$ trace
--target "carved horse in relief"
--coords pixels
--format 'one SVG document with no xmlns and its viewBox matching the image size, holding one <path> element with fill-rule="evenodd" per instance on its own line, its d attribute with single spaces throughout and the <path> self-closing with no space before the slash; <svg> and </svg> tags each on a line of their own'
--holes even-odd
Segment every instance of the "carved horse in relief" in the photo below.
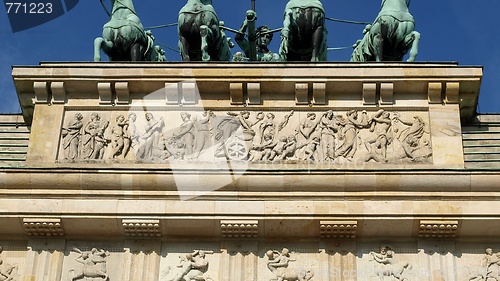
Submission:
<svg viewBox="0 0 500 281">
<path fill-rule="evenodd" d="M 326 45 L 327 31 L 325 25 L 325 13 L 321 1 L 317 0 L 290 0 L 285 7 L 284 18 L 282 33 L 282 41 L 280 47 L 280 57 L 282 61 L 327 61 L 327 43 Z"/>
<path fill-rule="evenodd" d="M 224 33 L 220 28 L 221 24 L 215 11 L 212 5 L 212 0 L 188 0 L 185 6 L 179 11 L 178 24 L 179 47 L 183 61 L 229 61 L 231 54 L 227 38 Z"/>
<path fill-rule="evenodd" d="M 418 53 L 418 45 L 420 38 L 420 33 L 414 30 L 415 25 L 415 21 L 413 17 L 409 12 L 407 0 L 382 0 L 381 9 L 373 24 L 366 27 L 364 31 L 365 35 L 363 39 L 357 42 L 352 56 L 350 61 L 402 61 L 405 54 L 411 49 L 408 60 L 410 62 L 414 61 Z"/>
<path fill-rule="evenodd" d="M 148 48 L 148 37 L 139 18 L 136 13 L 132 0 L 111 0 L 112 6 L 111 18 L 103 27 L 102 37 L 96 38 L 94 42 L 94 61 L 101 61 L 100 50 L 102 49 L 108 56 L 111 61 L 141 61 L 145 60 L 144 55 Z"/>
</svg>

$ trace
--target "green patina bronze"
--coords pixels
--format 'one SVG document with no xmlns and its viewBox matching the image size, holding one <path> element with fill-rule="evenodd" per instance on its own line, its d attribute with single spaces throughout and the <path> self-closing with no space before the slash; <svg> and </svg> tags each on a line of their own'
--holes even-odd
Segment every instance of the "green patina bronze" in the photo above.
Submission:
<svg viewBox="0 0 500 281">
<path fill-rule="evenodd" d="M 327 31 L 325 25 L 325 12 L 321 1 L 317 0 L 290 0 L 285 7 L 284 18 L 282 33 L 282 42 L 280 48 L 280 57 L 282 61 L 327 61 L 327 48 L 326 39 Z"/>
<path fill-rule="evenodd" d="M 213 7 L 211 0 L 188 0 L 185 6 L 179 11 L 178 20 L 178 25 L 179 47 L 183 61 L 228 61 L 231 57 L 230 46 L 229 41 L 225 34 L 221 29 L 221 24 Z"/>
<path fill-rule="evenodd" d="M 405 0 L 382 0 L 381 9 L 377 17 L 372 25 L 367 25 L 363 31 L 364 35 L 363 39 L 357 41 L 355 45 L 351 60 L 355 62 L 378 61 L 402 61 L 405 54 L 411 49 L 408 60 L 410 62 L 414 61 L 418 53 L 418 43 L 420 39 L 420 33 L 414 30 L 415 22 L 413 16 L 409 13 L 408 4 Z"/>
<path fill-rule="evenodd" d="M 94 61 L 101 61 L 101 48 L 108 56 L 110 61 L 136 61 L 153 60 L 160 61 L 165 60 L 164 51 L 158 46 L 154 46 L 154 38 L 150 31 L 146 32 L 139 18 L 136 13 L 132 0 L 111 0 L 112 8 L 110 19 L 103 27 L 102 36 L 95 39 L 94 44 Z"/>
<path fill-rule="evenodd" d="M 235 37 L 235 41 L 244 52 L 247 58 L 251 61 L 258 61 L 275 62 L 280 61 L 279 55 L 270 51 L 267 46 L 271 43 L 273 37 L 272 30 L 267 26 L 261 26 L 255 29 L 255 21 L 257 17 L 255 11 L 249 9 L 246 13 L 246 18 Z M 247 30 L 248 27 L 248 41 L 245 37 L 245 33 Z"/>
</svg>

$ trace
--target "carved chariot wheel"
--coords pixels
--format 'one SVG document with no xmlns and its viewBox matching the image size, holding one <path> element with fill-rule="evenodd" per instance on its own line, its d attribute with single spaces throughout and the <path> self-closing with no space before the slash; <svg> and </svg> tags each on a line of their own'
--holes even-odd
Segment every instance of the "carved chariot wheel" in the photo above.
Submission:
<svg viewBox="0 0 500 281">
<path fill-rule="evenodd" d="M 248 150 L 244 142 L 237 140 L 231 140 L 227 142 L 226 147 L 226 156 L 231 160 L 242 160 L 246 158 L 248 154 Z"/>
</svg>

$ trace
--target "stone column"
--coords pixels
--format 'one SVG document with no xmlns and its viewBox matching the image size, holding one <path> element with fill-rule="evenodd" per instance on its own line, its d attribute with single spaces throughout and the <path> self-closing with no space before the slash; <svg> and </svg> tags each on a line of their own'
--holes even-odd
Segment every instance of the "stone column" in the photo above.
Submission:
<svg viewBox="0 0 500 281">
<path fill-rule="evenodd" d="M 454 258 L 455 244 L 453 241 L 422 240 L 418 241 L 419 254 L 419 259 L 422 265 L 427 265 L 427 271 L 423 269 L 418 273 L 419 280 L 426 281 L 426 280 L 435 281 L 452 281 L 457 280 L 455 274 Z"/>
<path fill-rule="evenodd" d="M 257 281 L 258 245 L 257 241 L 224 241 L 220 244 L 223 251 L 221 255 L 220 271 L 220 281 L 243 280 L 251 281 L 252 280 Z"/>
<path fill-rule="evenodd" d="M 139 280 L 157 281 L 159 278 L 159 268 L 160 260 L 161 242 L 156 240 L 125 240 L 124 271 L 122 277 L 124 281 L 128 280 L 132 281 Z"/>
<path fill-rule="evenodd" d="M 320 243 L 320 257 L 321 271 L 320 276 L 315 276 L 318 280 L 325 281 L 332 281 L 357 280 L 356 249 L 356 240 L 337 240 L 335 241 L 326 241 Z"/>
<path fill-rule="evenodd" d="M 37 281 L 60 280 L 61 278 L 64 258 L 65 240 L 63 239 L 32 239 L 28 241 L 28 249 L 24 268 L 26 269 L 21 275 L 23 276 L 23 281 Z"/>
</svg>

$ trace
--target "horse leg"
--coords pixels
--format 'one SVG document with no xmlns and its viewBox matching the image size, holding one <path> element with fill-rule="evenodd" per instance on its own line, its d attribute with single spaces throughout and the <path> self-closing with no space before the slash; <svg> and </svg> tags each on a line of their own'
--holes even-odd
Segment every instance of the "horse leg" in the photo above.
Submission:
<svg viewBox="0 0 500 281">
<path fill-rule="evenodd" d="M 405 41 L 409 43 L 412 42 L 411 51 L 410 49 L 409 58 L 406 60 L 409 62 L 414 62 L 416 57 L 418 54 L 418 46 L 420 39 L 420 33 L 416 31 L 412 31 L 405 39 Z"/>
<path fill-rule="evenodd" d="M 312 54 L 311 61 L 321 61 L 323 56 L 324 58 L 324 54 L 320 53 L 324 50 L 322 50 L 324 38 L 324 28 L 325 27 L 321 26 L 317 28 L 313 34 L 312 39 L 312 43 L 313 49 Z"/>
<path fill-rule="evenodd" d="M 182 60 L 185 61 L 190 61 L 189 51 L 190 47 L 188 40 L 184 37 L 183 36 L 179 36 L 178 48 L 179 48 Z"/>
<path fill-rule="evenodd" d="M 101 61 L 101 57 L 100 53 L 101 49 L 107 54 L 109 50 L 110 50 L 114 47 L 113 42 L 102 38 L 103 37 L 99 37 L 95 39 L 94 44 L 94 61 L 98 62 Z M 114 60 L 113 59 L 112 57 L 108 55 L 110 61 Z"/>
<path fill-rule="evenodd" d="M 140 43 L 136 43 L 131 46 L 130 55 L 131 61 L 144 61 L 144 56 L 143 47 Z"/>
<path fill-rule="evenodd" d="M 104 41 L 105 40 L 101 37 L 97 37 L 94 41 L 94 61 L 97 62 L 101 61 L 101 56 L 100 51 L 101 53 L 101 47 Z"/>
<path fill-rule="evenodd" d="M 208 52 L 208 45 L 207 38 L 210 34 L 210 31 L 208 27 L 209 26 L 203 25 L 201 26 L 200 27 L 201 43 L 202 59 L 205 63 L 206 62 L 211 60 L 210 54 Z"/>
</svg>

